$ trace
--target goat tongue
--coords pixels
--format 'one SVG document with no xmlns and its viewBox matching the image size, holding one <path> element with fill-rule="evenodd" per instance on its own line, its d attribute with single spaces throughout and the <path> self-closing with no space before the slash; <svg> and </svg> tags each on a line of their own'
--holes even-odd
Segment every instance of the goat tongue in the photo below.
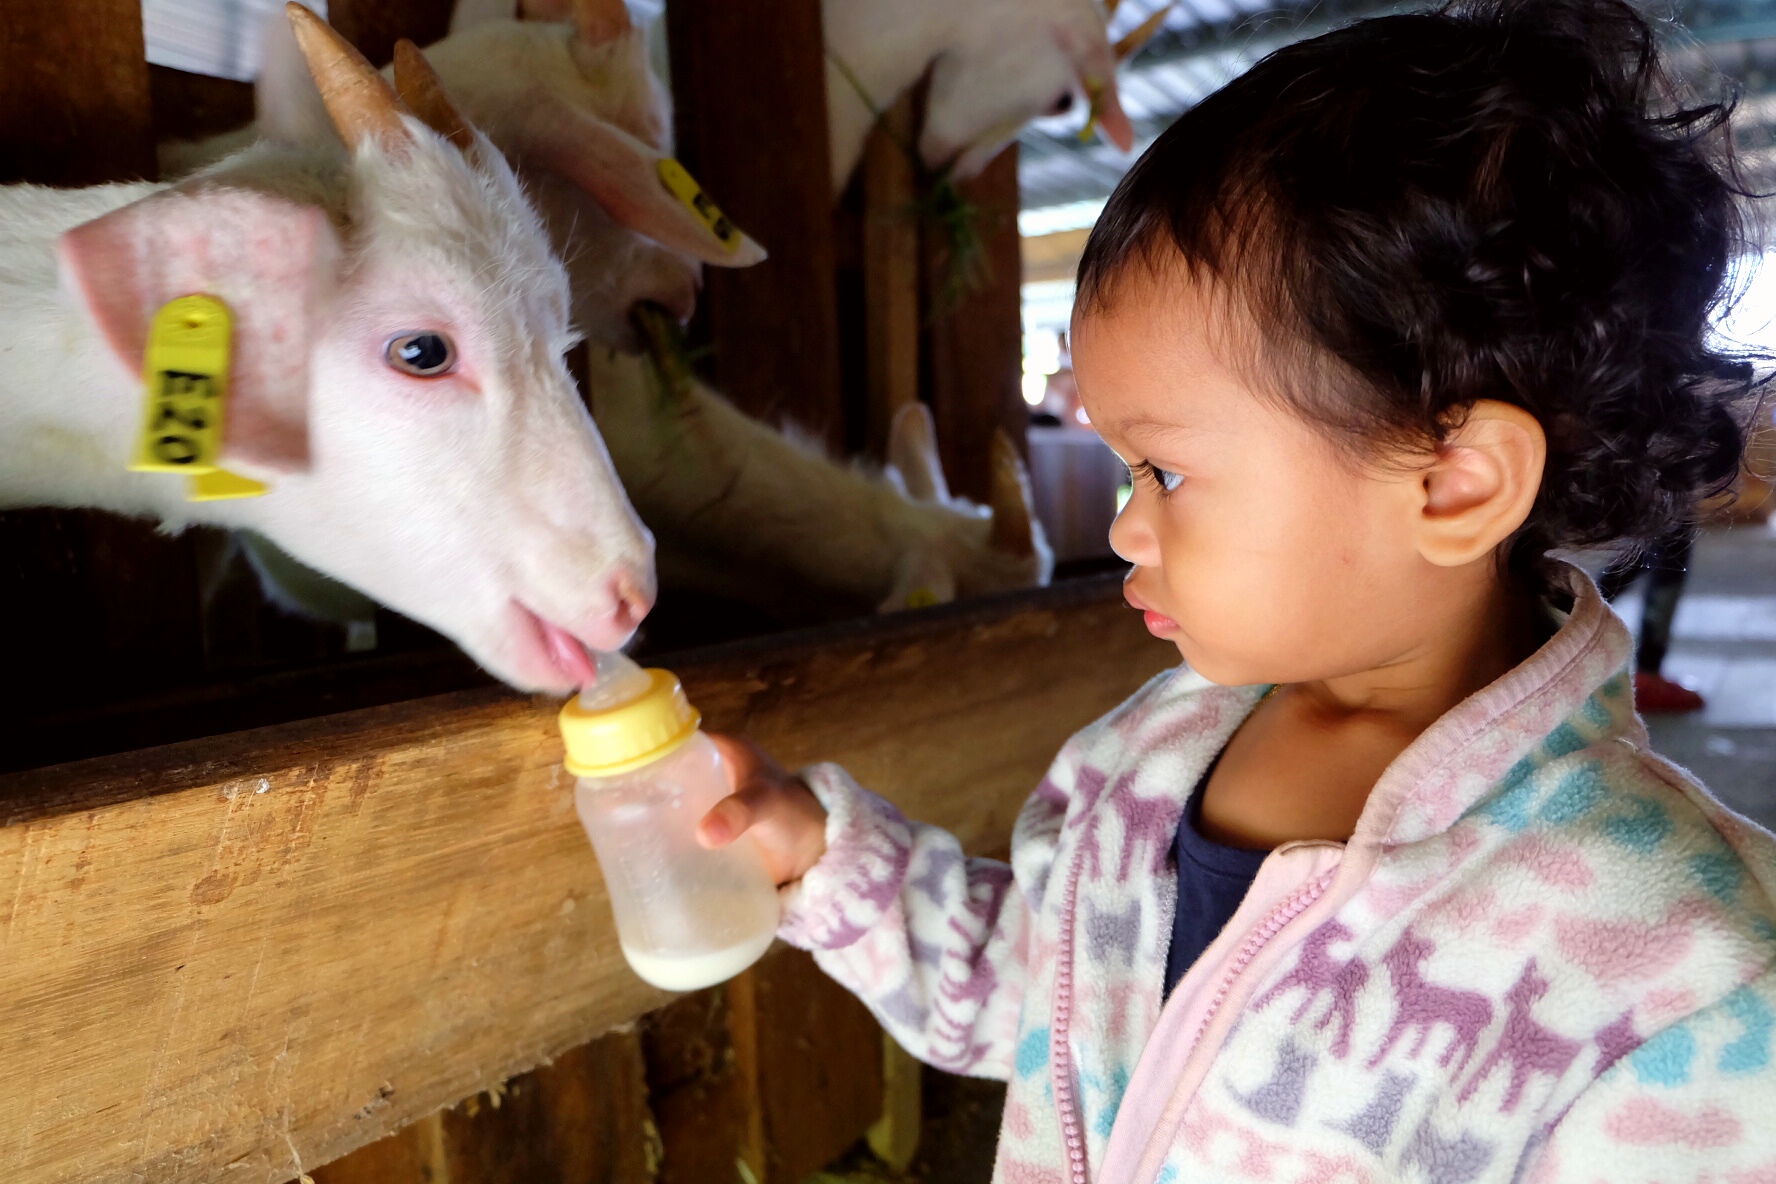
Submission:
<svg viewBox="0 0 1776 1184">
<path fill-rule="evenodd" d="M 553 661 L 577 685 L 584 686 L 593 684 L 597 677 L 592 660 L 585 647 L 578 639 L 547 620 L 539 618 L 544 640 Z"/>
</svg>

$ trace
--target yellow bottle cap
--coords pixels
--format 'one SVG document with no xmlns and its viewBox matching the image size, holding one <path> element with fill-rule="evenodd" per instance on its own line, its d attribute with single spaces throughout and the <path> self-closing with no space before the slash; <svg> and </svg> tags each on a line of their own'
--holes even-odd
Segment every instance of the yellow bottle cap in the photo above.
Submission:
<svg viewBox="0 0 1776 1184">
<path fill-rule="evenodd" d="M 560 713 L 559 722 L 566 748 L 565 769 L 575 776 L 613 776 L 636 769 L 667 755 L 697 734 L 701 714 L 689 702 L 678 678 L 666 669 L 648 669 L 649 687 L 639 696 L 614 706 L 596 710 L 583 707 L 578 696 L 569 700 Z"/>
</svg>

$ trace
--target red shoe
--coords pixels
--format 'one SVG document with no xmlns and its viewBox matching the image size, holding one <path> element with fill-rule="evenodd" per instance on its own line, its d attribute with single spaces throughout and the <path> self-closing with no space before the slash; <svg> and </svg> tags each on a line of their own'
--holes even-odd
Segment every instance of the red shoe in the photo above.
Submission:
<svg viewBox="0 0 1776 1184">
<path fill-rule="evenodd" d="M 1703 696 L 1658 674 L 1636 673 L 1634 677 L 1634 696 L 1637 707 L 1642 713 L 1687 713 L 1700 710 L 1706 705 Z"/>
</svg>

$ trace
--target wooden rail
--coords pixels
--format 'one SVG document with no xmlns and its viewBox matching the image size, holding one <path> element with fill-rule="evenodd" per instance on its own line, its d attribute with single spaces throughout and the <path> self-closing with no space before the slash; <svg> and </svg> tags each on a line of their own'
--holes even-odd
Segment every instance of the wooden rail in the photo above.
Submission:
<svg viewBox="0 0 1776 1184">
<path fill-rule="evenodd" d="M 11 1184 L 284 1181 L 656 1007 L 668 998 L 628 972 L 618 950 L 599 873 L 575 818 L 554 723 L 555 703 L 478 690 L 0 777 L 0 1066 L 0 1178 Z M 1118 603 L 1114 581 L 1096 581 L 686 656 L 675 664 L 713 728 L 747 731 L 791 763 L 836 758 L 915 815 L 956 830 L 975 851 L 1002 848 L 1016 810 L 1061 740 L 1176 657 Z"/>
</svg>

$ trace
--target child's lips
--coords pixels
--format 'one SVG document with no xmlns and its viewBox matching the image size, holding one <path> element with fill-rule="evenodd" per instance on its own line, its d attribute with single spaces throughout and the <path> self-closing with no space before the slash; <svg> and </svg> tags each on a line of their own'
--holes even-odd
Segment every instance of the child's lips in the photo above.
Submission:
<svg viewBox="0 0 1776 1184">
<path fill-rule="evenodd" d="M 1178 630 L 1179 626 L 1175 620 L 1153 609 L 1131 591 L 1125 588 L 1125 601 L 1133 608 L 1142 612 L 1145 626 L 1156 636 L 1161 636 Z"/>
<path fill-rule="evenodd" d="M 1177 631 L 1179 625 L 1171 618 L 1151 610 L 1144 610 L 1143 615 L 1144 622 L 1149 631 L 1157 636 L 1162 636 Z"/>
</svg>

